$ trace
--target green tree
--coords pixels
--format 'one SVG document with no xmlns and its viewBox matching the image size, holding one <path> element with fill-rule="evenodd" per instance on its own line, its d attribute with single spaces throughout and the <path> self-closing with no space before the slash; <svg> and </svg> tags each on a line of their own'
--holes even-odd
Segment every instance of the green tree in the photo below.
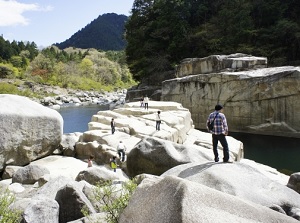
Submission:
<svg viewBox="0 0 300 223">
<path fill-rule="evenodd" d="M 14 66 L 18 68 L 20 68 L 24 66 L 23 63 L 23 58 L 20 56 L 12 56 L 10 59 L 10 61 L 13 65 Z"/>
<path fill-rule="evenodd" d="M 126 38 L 128 43 L 126 49 L 127 60 L 128 66 L 136 79 L 140 80 L 153 74 L 159 74 L 166 70 L 171 69 L 183 59 L 189 57 L 204 57 L 215 54 L 229 54 L 239 52 L 268 57 L 268 64 L 274 66 L 291 64 L 295 65 L 300 64 L 300 48 L 299 33 L 300 20 L 298 15 L 300 11 L 300 3 L 296 1 L 270 0 L 234 0 L 230 1 L 216 0 L 159 0 L 155 1 L 147 0 L 135 0 L 131 11 L 131 15 L 126 24 Z"/>
<path fill-rule="evenodd" d="M 151 50 L 147 45 L 149 33 L 149 29 L 148 24 L 150 24 L 155 17 L 153 12 L 150 10 L 153 6 L 153 0 L 134 0 L 133 7 L 131 11 L 131 15 L 125 26 L 126 28 L 126 34 L 125 36 L 128 44 L 126 48 L 127 62 L 131 71 L 133 74 L 135 79 L 140 80 L 148 73 L 143 69 L 150 66 L 147 63 L 147 50 Z"/>
<path fill-rule="evenodd" d="M 30 71 L 33 76 L 38 76 L 45 80 L 48 80 L 50 77 L 54 69 L 54 62 L 43 54 L 41 53 L 40 52 L 31 63 L 29 69 L 29 73 Z"/>
<path fill-rule="evenodd" d="M 84 58 L 81 62 L 79 66 L 80 69 L 82 74 L 83 74 L 84 77 L 93 77 L 94 70 L 93 69 L 93 63 L 90 59 L 86 58 Z"/>
</svg>

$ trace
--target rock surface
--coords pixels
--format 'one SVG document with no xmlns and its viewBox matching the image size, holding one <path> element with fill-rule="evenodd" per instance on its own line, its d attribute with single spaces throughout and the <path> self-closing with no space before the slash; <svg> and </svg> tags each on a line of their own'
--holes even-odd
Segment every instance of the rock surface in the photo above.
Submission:
<svg viewBox="0 0 300 223">
<path fill-rule="evenodd" d="M 293 173 L 290 177 L 287 185 L 288 187 L 294 190 L 300 194 L 300 172 L 296 172 L 298 173 Z"/>
<path fill-rule="evenodd" d="M 268 207 L 275 205 L 280 207 L 288 211 L 294 208 L 300 208 L 300 195 L 287 187 L 275 182 L 250 166 L 246 164 L 238 162 L 230 163 L 222 163 L 208 162 L 204 164 L 192 163 L 177 166 L 167 171 L 161 175 L 162 177 L 169 176 L 175 176 L 195 182 L 223 192 L 229 194 L 233 195 L 246 200 Z M 247 186 L 252 184 L 252 187 Z M 253 184 L 254 180 L 256 184 Z"/>
<path fill-rule="evenodd" d="M 48 169 L 47 168 L 43 166 L 33 165 L 28 165 L 24 167 L 19 169 L 13 174 L 12 179 L 12 183 L 30 184 L 34 184 L 36 182 L 43 176 L 50 173 Z"/>
<path fill-rule="evenodd" d="M 226 72 L 203 74 L 197 74 L 169 80 L 163 82 L 162 87 L 162 101 L 175 101 L 181 104 L 191 112 L 195 127 L 198 129 L 205 129 L 208 115 L 213 111 L 216 104 L 220 103 L 224 105 L 224 112 L 230 125 L 228 131 L 291 137 L 295 137 L 300 138 L 300 120 L 299 116 L 300 104 L 298 103 L 300 83 L 300 67 L 288 67 L 264 68 L 255 70 L 234 72 Z"/>
<path fill-rule="evenodd" d="M 215 73 L 223 71 L 233 71 L 248 70 L 260 68 L 267 68 L 267 58 L 263 57 L 255 57 L 250 55 L 239 53 L 228 55 L 212 55 L 208 57 L 202 58 L 187 58 L 181 61 L 180 65 L 176 68 L 176 77 L 182 77 L 190 75 L 198 74 Z"/>
<path fill-rule="evenodd" d="M 235 222 L 251 223 L 268 222 L 285 222 L 287 223 L 298 222 L 297 220 L 257 204 L 243 200 L 229 194 L 223 193 L 203 185 L 199 184 L 175 177 L 168 176 L 161 180 L 145 180 L 141 183 L 132 197 L 128 206 L 122 214 L 119 220 L 120 223 L 142 222 L 147 223 L 153 222 L 160 223 L 170 222 L 175 223 L 188 223 L 192 222 L 203 223 L 214 223 L 218 222 L 222 223 L 226 222 L 230 223 Z"/>
<path fill-rule="evenodd" d="M 127 103 L 124 107 L 116 109 L 112 111 L 101 111 L 92 117 L 92 121 L 89 124 L 89 131 L 83 133 L 81 140 L 75 144 L 77 157 L 87 158 L 87 150 L 95 157 L 95 161 L 99 164 L 107 164 L 108 158 L 114 155 L 118 157 L 116 149 L 119 141 L 123 141 L 127 147 L 128 160 L 126 169 L 126 173 L 132 177 L 139 174 L 144 173 L 155 174 L 159 175 L 168 169 L 180 164 L 190 162 L 205 162 L 213 159 L 211 140 L 211 134 L 198 131 L 194 129 L 190 112 L 181 106 L 181 104 L 172 102 L 150 101 L 148 110 L 140 107 L 140 102 Z M 236 140 L 231 137 L 227 137 L 230 149 L 230 155 L 232 160 L 239 160 L 243 158 L 243 146 L 241 142 Z M 159 109 L 161 112 L 160 114 L 162 122 L 160 131 L 156 131 L 155 124 L 155 115 Z M 116 131 L 113 135 L 110 130 L 110 120 L 114 117 Z M 102 159 L 106 156 L 106 160 Z"/>
<path fill-rule="evenodd" d="M 32 199 L 25 199 L 19 200 L 15 203 L 14 207 L 20 209 L 18 210 L 23 210 L 23 222 L 29 223 L 33 222 L 54 223 L 58 223 L 59 221 L 59 204 L 54 200 L 44 196 L 40 196 Z"/>
<path fill-rule="evenodd" d="M 17 96 L 16 95 L 0 94 L 0 136 L 0 171 L 2 171 L 5 165 L 18 165 L 20 166 L 25 165 L 36 159 L 44 157 L 51 154 L 55 149 L 59 147 L 63 132 L 63 120 L 60 114 L 53 109 L 47 108 L 25 97 Z"/>
<path fill-rule="evenodd" d="M 52 152 L 56 154 L 61 150 L 61 155 L 50 155 L 33 161 L 28 165 L 24 166 L 7 165 L 4 172 L 5 180 L 0 181 L 0 187 L 6 188 L 17 197 L 16 202 L 12 205 L 22 210 L 22 222 L 74 222 L 105 221 L 107 214 L 99 210 L 100 202 L 93 197 L 93 192 L 97 183 L 102 181 L 113 180 L 113 184 L 119 193 L 123 183 L 128 181 L 127 173 L 137 177 L 137 181 L 140 185 L 120 219 L 120 222 L 247 222 L 294 222 L 300 218 L 300 195 L 293 190 L 287 187 L 288 177 L 271 168 L 243 158 L 243 143 L 227 135 L 231 159 L 237 161 L 232 164 L 214 163 L 210 134 L 194 129 L 191 113 L 179 103 L 150 101 L 148 110 L 141 108 L 139 102 L 127 104 L 123 107 L 112 111 L 101 111 L 94 115 L 89 125 L 89 131 L 82 133 L 67 135 L 62 141 L 59 149 Z M 110 157 L 117 154 L 116 147 L 121 139 L 127 147 L 127 160 L 123 162 L 118 161 L 119 166 L 115 172 L 108 166 Z M 158 110 L 162 111 L 161 116 L 163 122 L 160 131 L 155 131 L 155 115 Z M 110 128 L 110 119 L 115 118 L 116 126 L 116 132 L 112 134 Z M 93 167 L 87 167 L 87 158 L 94 154 Z M 81 211 L 84 206 L 89 215 L 85 218 Z M 12 183 L 15 178 L 21 178 L 16 182 Z M 39 167 L 37 171 L 33 167 Z"/>
</svg>

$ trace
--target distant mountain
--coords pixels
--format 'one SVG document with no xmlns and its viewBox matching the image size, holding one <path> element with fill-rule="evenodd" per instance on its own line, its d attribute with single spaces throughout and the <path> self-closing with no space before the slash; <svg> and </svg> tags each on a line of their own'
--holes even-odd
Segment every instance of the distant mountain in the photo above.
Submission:
<svg viewBox="0 0 300 223">
<path fill-rule="evenodd" d="M 109 50 L 121 50 L 125 49 L 126 42 L 124 38 L 123 39 L 125 28 L 125 22 L 127 21 L 128 17 L 124 15 L 120 15 L 114 13 L 110 13 L 101 15 L 85 27 L 77 32 L 64 42 L 53 44 L 62 50 L 69 47 L 82 48 L 82 49 L 93 48 L 106 51 Z"/>
</svg>

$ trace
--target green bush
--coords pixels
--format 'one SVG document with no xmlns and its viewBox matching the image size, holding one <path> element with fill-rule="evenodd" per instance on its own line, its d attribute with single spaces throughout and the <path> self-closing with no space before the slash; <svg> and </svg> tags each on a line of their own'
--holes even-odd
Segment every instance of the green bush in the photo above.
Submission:
<svg viewBox="0 0 300 223">
<path fill-rule="evenodd" d="M 12 84 L 6 83 L 0 83 L 0 94 L 17 94 L 18 90 L 16 86 Z"/>
<path fill-rule="evenodd" d="M 1 188 L 0 189 L 0 223 L 17 223 L 21 221 L 21 212 L 18 210 L 12 209 L 11 206 L 15 200 L 15 196 L 8 191 Z"/>
<path fill-rule="evenodd" d="M 11 94 L 23 96 L 32 98 L 33 97 L 37 98 L 41 98 L 41 95 L 36 94 L 29 89 L 26 89 L 20 90 L 13 84 L 2 82 L 4 83 L 0 83 L 0 94 Z"/>
<path fill-rule="evenodd" d="M 106 219 L 105 219 L 107 223 L 118 223 L 119 216 L 122 212 L 127 206 L 130 198 L 137 186 L 136 180 L 131 180 L 120 185 L 121 184 L 115 184 L 111 181 L 100 183 L 96 186 L 93 192 L 94 196 L 93 198 L 96 203 L 97 201 L 100 205 L 96 208 L 98 212 L 106 212 Z M 87 215 L 87 211 L 83 211 L 84 214 Z"/>
</svg>

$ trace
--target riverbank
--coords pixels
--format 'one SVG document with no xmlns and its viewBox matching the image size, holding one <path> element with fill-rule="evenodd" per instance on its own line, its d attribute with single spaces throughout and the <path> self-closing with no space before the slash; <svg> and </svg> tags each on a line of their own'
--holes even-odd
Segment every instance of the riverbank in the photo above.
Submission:
<svg viewBox="0 0 300 223">
<path fill-rule="evenodd" d="M 101 91 L 92 90 L 94 91 L 79 90 L 67 88 L 62 88 L 58 86 L 53 86 L 27 81 L 16 79 L 0 79 L 0 82 L 9 84 L 16 87 L 19 95 L 30 95 L 26 97 L 28 97 L 32 100 L 46 106 L 56 109 L 60 109 L 60 107 L 75 106 L 101 105 L 115 107 L 124 104 L 127 92 L 127 89 L 115 89 L 113 92 Z M 14 92 L 10 92 L 9 89 L 5 89 L 3 93 L 13 94 L 17 94 Z"/>
</svg>

